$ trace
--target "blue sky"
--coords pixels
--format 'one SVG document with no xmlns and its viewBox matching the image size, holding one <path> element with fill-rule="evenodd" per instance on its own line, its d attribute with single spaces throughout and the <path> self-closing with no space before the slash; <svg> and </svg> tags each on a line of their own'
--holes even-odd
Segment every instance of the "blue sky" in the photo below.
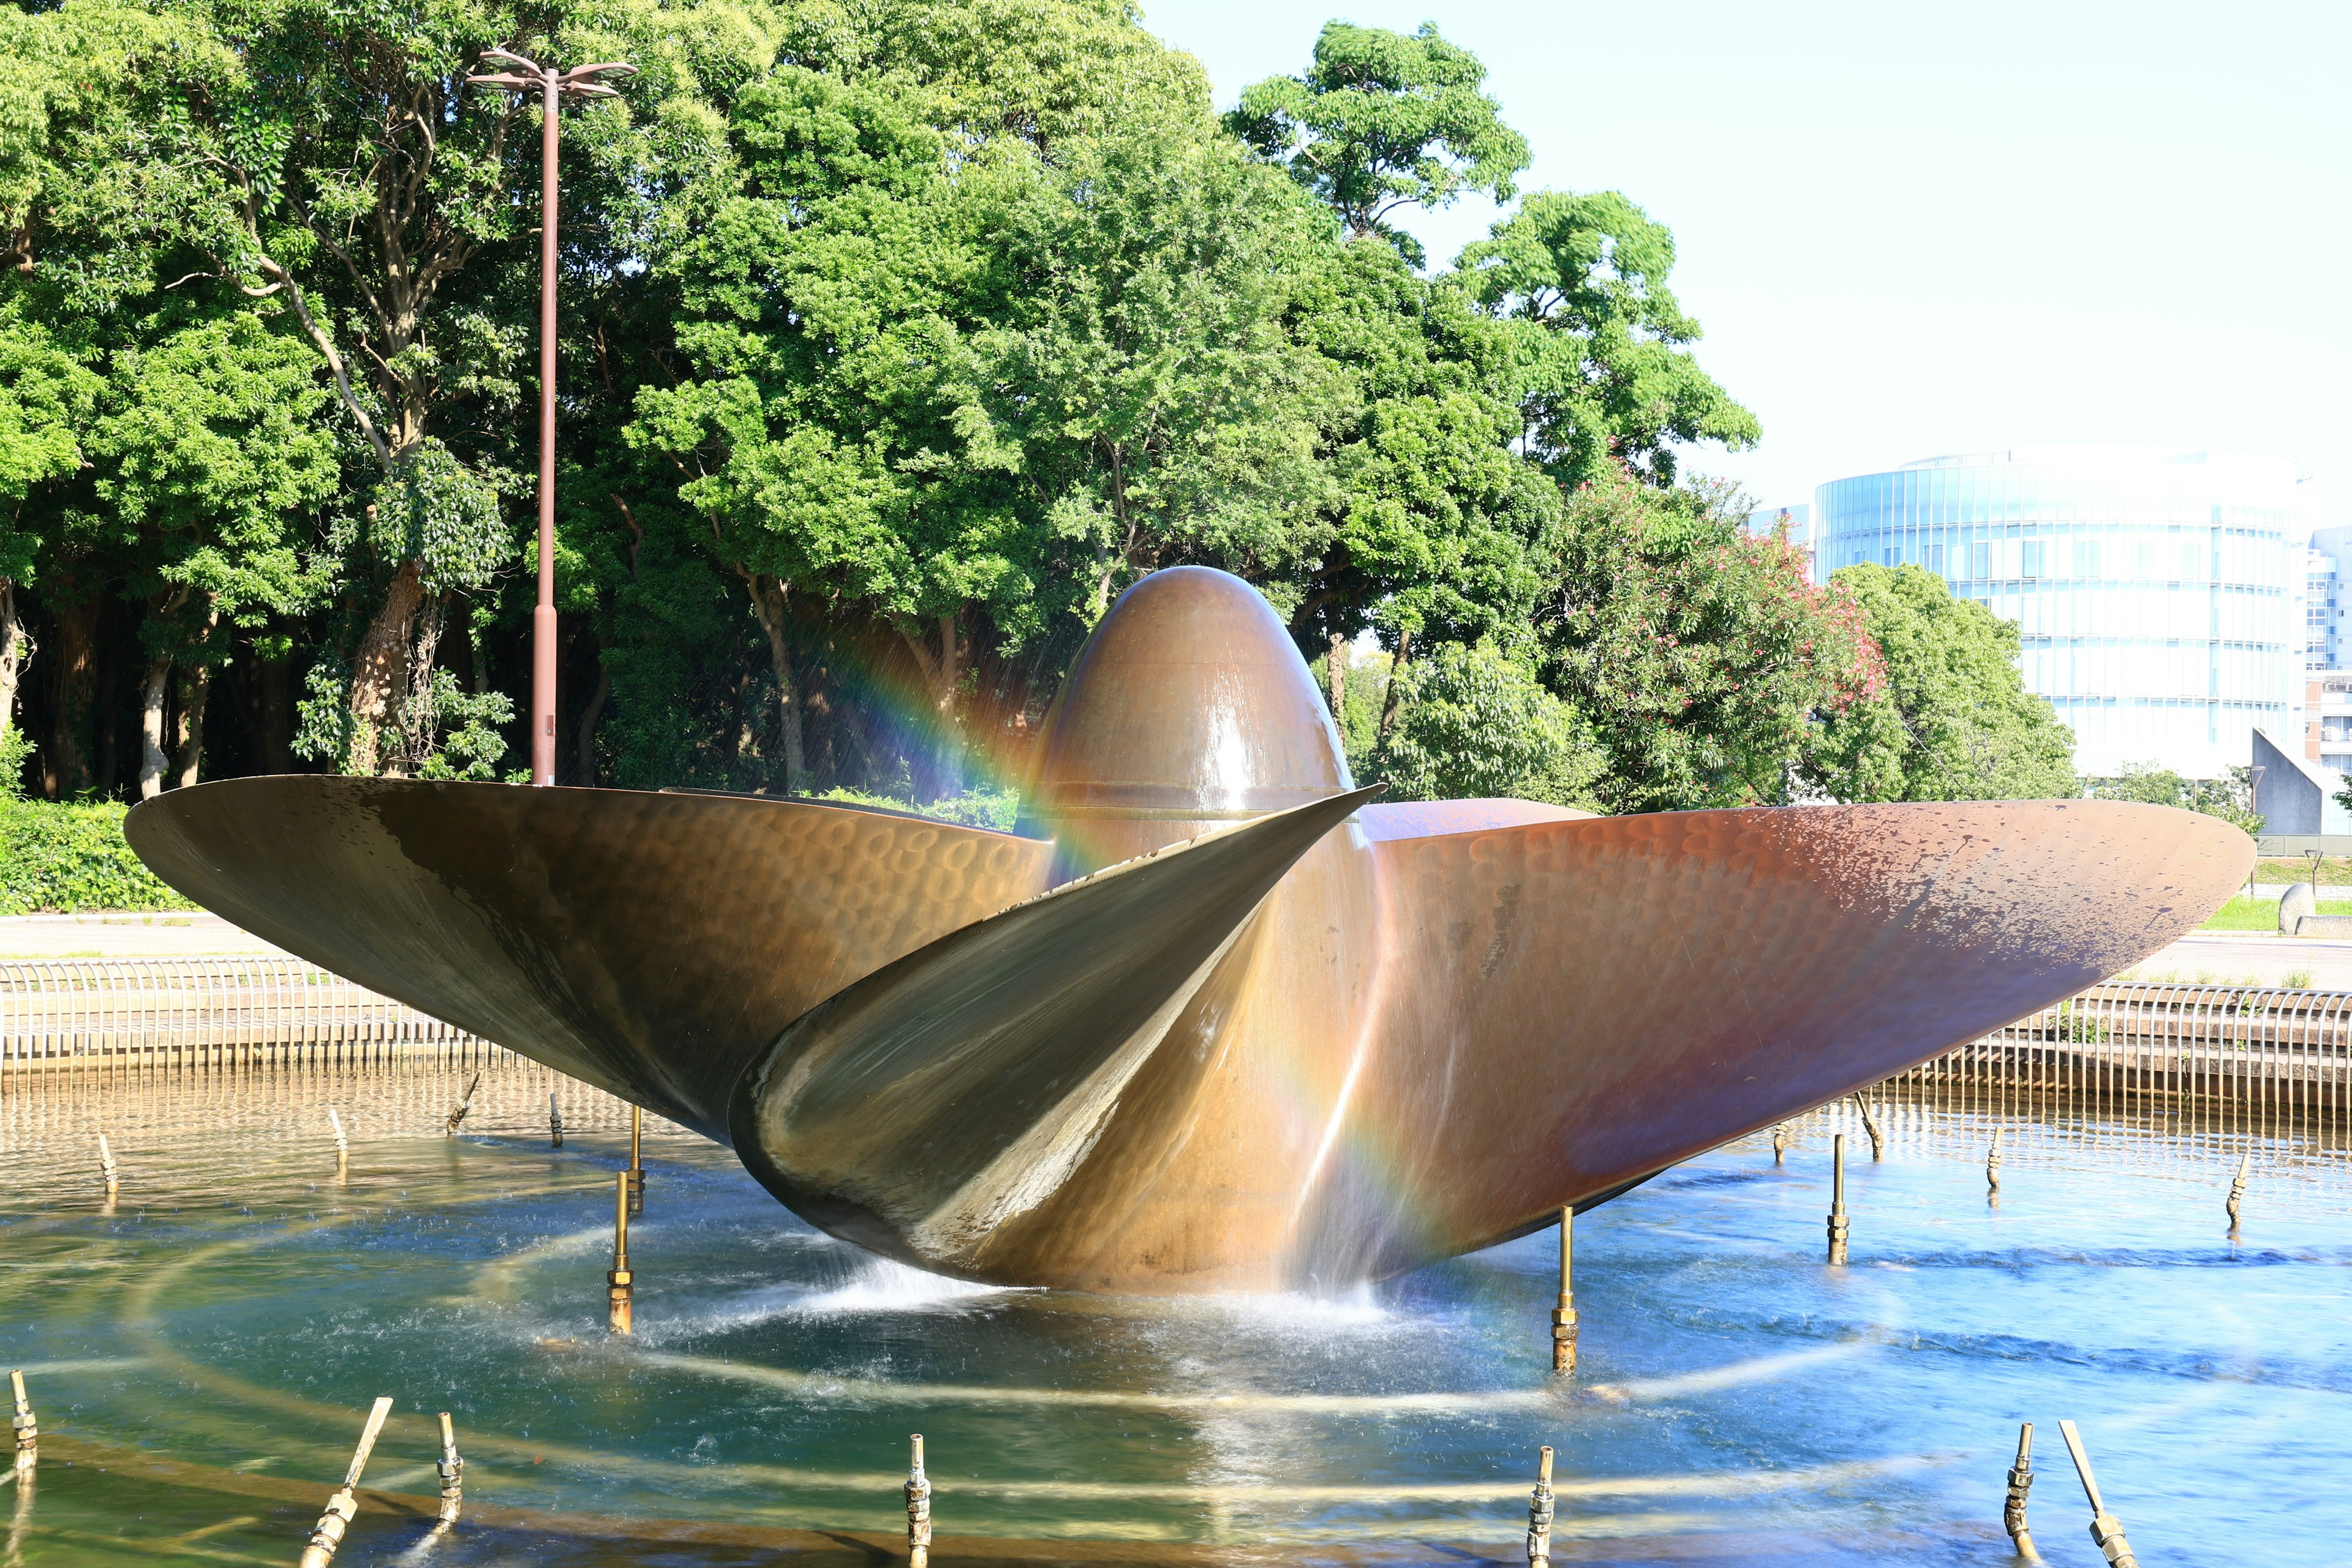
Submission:
<svg viewBox="0 0 2352 1568">
<path fill-rule="evenodd" d="M 1675 287 L 1706 330 L 1701 362 L 1761 418 L 1764 443 L 1748 455 L 1701 449 L 1693 466 L 1738 478 L 1768 505 L 1809 499 L 1813 484 L 1941 452 L 2076 441 L 2134 441 L 2277 453 L 2312 478 L 2320 522 L 2352 523 L 2352 94 L 2340 75 L 2352 51 L 2352 6 L 1979 3 L 1966 7 L 1815 3 L 1618 5 L 1238 0 L 1147 0 L 1144 24 L 1203 61 L 1222 108 L 1252 80 L 1304 68 L 1321 24 L 1332 16 L 1407 31 L 1429 18 L 1483 58 L 1507 119 L 1534 143 L 1528 187 L 1621 189 L 1673 228 L 1679 248 Z M 1411 224 L 1440 260 L 1485 230 L 1492 206 L 1470 202 Z"/>
</svg>

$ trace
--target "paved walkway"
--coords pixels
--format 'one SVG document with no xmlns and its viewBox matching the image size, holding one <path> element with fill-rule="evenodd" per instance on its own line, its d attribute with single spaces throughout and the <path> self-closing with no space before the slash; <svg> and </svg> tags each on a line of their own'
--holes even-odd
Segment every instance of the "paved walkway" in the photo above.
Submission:
<svg viewBox="0 0 2352 1568">
<path fill-rule="evenodd" d="M 0 918 L 0 960 L 82 957 L 154 957 L 215 954 L 277 954 L 281 951 L 214 914 L 196 910 L 148 913 L 91 912 L 66 915 L 39 915 Z"/>
<path fill-rule="evenodd" d="M 2352 990 L 2352 941 L 2293 938 L 2261 932 L 2193 932 L 2126 973 L 2126 978 L 2269 985 L 2295 984 L 2332 990 Z"/>
</svg>

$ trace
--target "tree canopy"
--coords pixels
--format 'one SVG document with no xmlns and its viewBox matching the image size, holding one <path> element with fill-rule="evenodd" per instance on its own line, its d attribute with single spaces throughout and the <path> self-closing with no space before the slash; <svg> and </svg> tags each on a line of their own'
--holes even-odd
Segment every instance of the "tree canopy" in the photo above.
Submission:
<svg viewBox="0 0 2352 1568">
<path fill-rule="evenodd" d="M 2074 797 L 2082 791 L 2072 763 L 2074 736 L 2046 700 L 2026 691 L 2019 669 L 2020 629 L 1972 600 L 1953 595 L 1942 579 L 1914 563 L 1892 569 L 1866 563 L 1840 570 L 1832 580 L 1858 605 L 1864 628 L 1878 648 L 1885 679 L 1865 699 L 1823 713 L 1803 765 L 1806 778 L 1835 798 L 1851 801 L 1932 801 Z"/>
<path fill-rule="evenodd" d="M 1120 590 L 1159 566 L 1213 563 L 1256 584 L 1312 656 L 1368 637 L 1394 679 L 1350 710 L 1359 757 L 1405 793 L 1499 789 L 1627 808 L 1788 798 L 1831 737 L 1854 737 L 1854 768 L 1889 778 L 1885 665 L 1855 589 L 1807 584 L 1786 547 L 1746 535 L 1731 498 L 1683 477 L 1692 449 L 1751 444 L 1757 421 L 1699 368 L 1699 329 L 1672 293 L 1673 237 L 1623 194 L 1517 191 L 1530 150 L 1484 89 L 1484 65 L 1442 36 L 1331 24 L 1299 76 L 1258 84 L 1221 118 L 1197 63 L 1152 38 L 1122 0 L 603 0 L 356 7 L 311 0 L 71 0 L 0 15 L 0 715 L 37 741 L 30 783 L 51 796 L 150 793 L 212 774 L 297 768 L 497 778 L 526 752 L 513 699 L 528 683 L 536 443 L 538 237 L 555 222 L 562 276 L 557 555 L 563 781 L 935 798 L 1011 777 L 1071 655 Z M 642 68 L 617 97 L 563 110 L 561 213 L 541 211 L 539 101 L 466 79 L 493 46 L 563 65 L 625 58 Z M 1507 208 L 1452 267 L 1432 268 L 1398 219 L 1478 191 Z"/>
</svg>

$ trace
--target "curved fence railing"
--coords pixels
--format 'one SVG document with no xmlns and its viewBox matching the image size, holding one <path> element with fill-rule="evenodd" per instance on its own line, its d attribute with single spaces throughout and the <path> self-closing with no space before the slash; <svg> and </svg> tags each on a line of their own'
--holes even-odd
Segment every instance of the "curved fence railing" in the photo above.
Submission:
<svg viewBox="0 0 2352 1568">
<path fill-rule="evenodd" d="M 2168 984 L 2104 984 L 1886 1080 L 1886 1087 L 2049 1089 L 2084 1099 L 2218 1100 L 2271 1105 L 2288 1116 L 2340 1119 L 2352 1070 L 2352 992 Z M 225 957 L 0 961 L 0 1067 L 61 1065 L 95 1058 L 200 1063 L 352 1059 L 394 1050 L 429 1049 L 461 1057 L 509 1054 L 475 1036 L 306 963 L 288 958 Z"/>
<path fill-rule="evenodd" d="M 457 1027 L 298 959 L 254 956 L 0 962 L 0 1067 L 27 1067 L 128 1058 L 162 1063 L 219 1064 L 290 1060 L 356 1060 L 398 1049 L 427 1048 L 462 1057 L 509 1054 Z"/>
</svg>

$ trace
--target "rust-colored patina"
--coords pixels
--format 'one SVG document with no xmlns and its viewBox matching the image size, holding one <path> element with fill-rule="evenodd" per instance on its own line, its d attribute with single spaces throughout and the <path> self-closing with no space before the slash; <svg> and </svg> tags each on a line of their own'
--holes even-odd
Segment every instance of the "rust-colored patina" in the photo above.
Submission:
<svg viewBox="0 0 2352 1568">
<path fill-rule="evenodd" d="M 761 1182 L 812 1222 L 884 1254 L 971 1279 L 1130 1293 L 1330 1287 L 1388 1275 L 1534 1228 L 1709 1147 L 1933 1056 L 2132 964 L 2194 926 L 2243 879 L 2253 845 L 2219 820 L 2151 806 L 2083 801 L 1759 809 L 1602 817 L 1517 800 L 1375 805 L 1352 786 L 1318 691 L 1271 608 L 1235 578 L 1177 568 L 1130 588 L 1082 653 L 1051 717 L 1016 835 L 848 808 L 740 797 L 320 778 L 236 780 L 173 792 L 132 813 L 132 843 L 173 886 L 282 946 L 730 1142 Z"/>
</svg>

